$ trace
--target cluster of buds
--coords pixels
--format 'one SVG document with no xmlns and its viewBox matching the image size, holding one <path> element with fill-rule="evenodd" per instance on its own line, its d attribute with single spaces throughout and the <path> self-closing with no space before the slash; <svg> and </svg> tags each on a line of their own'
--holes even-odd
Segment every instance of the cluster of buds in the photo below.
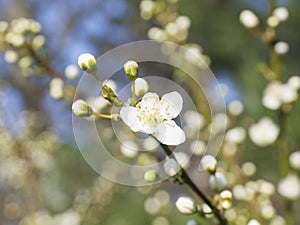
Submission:
<svg viewBox="0 0 300 225">
<path fill-rule="evenodd" d="M 44 50 L 45 41 L 46 41 L 45 37 L 41 33 L 41 25 L 36 21 L 32 19 L 22 18 L 18 18 L 13 20 L 9 23 L 5 21 L 0 21 L 0 52 L 3 51 L 6 62 L 11 63 L 16 63 L 20 68 L 24 76 L 28 77 L 34 74 L 46 74 L 51 72 L 50 65 L 47 64 L 48 60 Z"/>
</svg>

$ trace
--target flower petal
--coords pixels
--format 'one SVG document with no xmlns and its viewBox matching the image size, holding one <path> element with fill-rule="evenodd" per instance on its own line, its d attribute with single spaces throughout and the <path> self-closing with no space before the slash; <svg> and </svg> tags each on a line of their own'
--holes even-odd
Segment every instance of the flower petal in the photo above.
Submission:
<svg viewBox="0 0 300 225">
<path fill-rule="evenodd" d="M 165 121 L 157 126 L 156 132 L 153 135 L 162 143 L 168 145 L 178 145 L 186 141 L 184 140 L 186 139 L 184 131 L 172 120 L 170 121 Z"/>
<path fill-rule="evenodd" d="M 131 128 L 131 130 L 135 132 L 140 131 L 139 129 L 141 126 L 141 125 L 138 119 L 137 120 L 138 111 L 136 107 L 126 106 L 124 108 L 123 106 L 121 110 L 120 111 L 120 115 L 122 119 L 123 122 Z"/>
<path fill-rule="evenodd" d="M 140 106 L 142 110 L 152 109 L 152 108 L 156 106 L 154 105 L 159 103 L 159 96 L 155 93 L 149 92 L 147 93 L 143 96 L 143 97 L 141 101 L 141 105 Z"/>
<path fill-rule="evenodd" d="M 182 96 L 177 92 L 175 91 L 173 92 L 171 92 L 164 95 L 163 96 L 160 102 L 160 107 L 159 111 L 164 115 L 164 119 L 168 119 L 169 120 L 177 117 L 181 111 L 182 110 L 183 102 Z"/>
<path fill-rule="evenodd" d="M 138 110 L 136 107 L 126 106 L 124 108 L 123 106 L 120 112 L 120 115 L 124 123 L 130 127 L 133 132 L 142 132 L 148 134 L 154 133 L 153 132 L 153 128 L 147 124 L 143 123 L 139 118 L 140 115 Z"/>
</svg>

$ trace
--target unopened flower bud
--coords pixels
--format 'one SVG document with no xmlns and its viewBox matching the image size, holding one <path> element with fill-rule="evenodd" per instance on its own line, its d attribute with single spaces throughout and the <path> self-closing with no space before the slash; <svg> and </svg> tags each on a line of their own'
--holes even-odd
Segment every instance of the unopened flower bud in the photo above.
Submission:
<svg viewBox="0 0 300 225">
<path fill-rule="evenodd" d="M 129 80 L 134 81 L 137 79 L 138 75 L 138 64 L 134 61 L 127 61 L 124 65 L 124 70 L 129 79 Z"/>
<path fill-rule="evenodd" d="M 78 68 L 76 65 L 70 64 L 72 65 L 67 66 L 65 69 L 65 75 L 68 79 L 72 79 L 71 80 L 76 78 L 77 77 L 79 73 Z"/>
<path fill-rule="evenodd" d="M 76 100 L 72 105 L 72 110 L 75 115 L 81 117 L 88 117 L 92 115 L 93 113 L 92 109 L 91 108 L 84 100 L 80 99 L 78 100 Z"/>
<path fill-rule="evenodd" d="M 209 183 L 211 188 L 213 189 L 220 190 L 224 189 L 227 185 L 227 182 L 225 176 L 224 177 L 223 173 L 217 172 L 216 173 L 210 176 L 209 179 Z"/>
<path fill-rule="evenodd" d="M 146 93 L 148 92 L 149 88 L 149 86 L 147 82 L 145 82 L 147 81 L 141 78 L 137 78 L 134 82 L 135 82 L 135 95 L 138 96 L 142 96 Z"/>
<path fill-rule="evenodd" d="M 221 200 L 221 204 L 224 209 L 227 209 L 231 207 L 232 203 L 232 196 L 233 198 L 232 192 L 228 190 L 225 190 L 221 192 L 220 195 Z"/>
<path fill-rule="evenodd" d="M 251 29 L 257 27 L 259 23 L 259 20 L 257 16 L 250 10 L 244 10 L 240 13 L 240 17 L 239 18 L 241 23 L 247 28 Z"/>
<path fill-rule="evenodd" d="M 149 182 L 152 182 L 156 180 L 156 171 L 154 170 L 148 170 L 150 171 L 146 171 L 144 175 L 144 179 Z"/>
<path fill-rule="evenodd" d="M 179 172 L 181 168 L 177 161 L 175 159 L 171 158 L 172 159 L 168 159 L 164 164 L 164 169 L 167 175 L 168 174 L 170 176 L 174 176 Z"/>
<path fill-rule="evenodd" d="M 181 213 L 190 215 L 191 214 L 195 213 L 197 211 L 195 202 L 194 201 L 191 197 L 180 197 L 176 202 L 176 204 L 175 202 L 177 208 Z"/>
<path fill-rule="evenodd" d="M 78 64 L 80 68 L 84 71 L 90 71 L 94 69 L 95 69 L 96 65 L 97 62 L 95 57 L 92 55 L 88 53 L 83 53 L 85 54 L 81 54 L 78 58 Z"/>
<path fill-rule="evenodd" d="M 282 22 L 287 20 L 289 16 L 289 12 L 287 8 L 283 7 L 279 7 L 277 8 L 273 11 L 273 15 L 276 17 Z"/>
<path fill-rule="evenodd" d="M 202 168 L 212 174 L 214 174 L 216 170 L 217 166 L 217 161 L 214 157 L 210 155 L 207 155 L 203 157 L 200 163 Z"/>
<path fill-rule="evenodd" d="M 121 101 L 110 87 L 106 85 L 105 84 L 102 88 L 102 97 L 110 102 L 111 102 L 111 104 L 118 106 L 122 106 L 124 105 L 122 101 Z"/>
</svg>

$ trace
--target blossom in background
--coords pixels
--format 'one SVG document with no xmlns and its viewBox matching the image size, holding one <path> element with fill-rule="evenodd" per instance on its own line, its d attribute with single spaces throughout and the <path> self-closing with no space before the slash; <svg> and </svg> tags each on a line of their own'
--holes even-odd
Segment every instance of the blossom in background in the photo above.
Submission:
<svg viewBox="0 0 300 225">
<path fill-rule="evenodd" d="M 297 175 L 291 174 L 288 175 L 288 176 L 280 181 L 278 186 L 278 190 L 279 194 L 288 199 L 293 200 L 299 198 L 300 194 L 300 181 Z"/>
<path fill-rule="evenodd" d="M 169 145 L 179 145 L 185 141 L 185 133 L 172 119 L 176 118 L 179 114 L 182 109 L 183 101 L 181 95 L 177 92 L 173 92 L 166 94 L 159 101 L 159 95 L 150 92 L 144 95 L 140 103 L 138 103 L 136 107 L 129 106 L 125 106 L 121 108 L 120 114 L 123 121 L 130 127 L 132 131 L 137 132 L 142 132 L 148 134 L 152 134 L 159 141 L 164 144 Z"/>
<path fill-rule="evenodd" d="M 176 204 L 175 202 L 177 208 L 181 213 L 186 214 L 192 214 L 196 212 L 196 205 L 194 201 L 191 197 L 180 197 L 176 202 Z"/>
<path fill-rule="evenodd" d="M 164 164 L 164 171 L 170 176 L 175 176 L 181 169 L 180 165 L 179 164 L 175 159 L 171 158 L 167 160 Z"/>
<path fill-rule="evenodd" d="M 283 84 L 277 81 L 271 81 L 267 86 L 264 91 L 263 95 L 262 104 L 267 108 L 272 110 L 276 110 L 280 108 L 282 104 L 286 103 L 290 103 L 296 100 L 298 96 L 297 91 L 298 90 L 291 81 L 286 84 Z"/>
<path fill-rule="evenodd" d="M 242 24 L 247 28 L 251 29 L 257 27 L 259 24 L 259 20 L 257 16 L 250 10 L 246 9 L 247 10 L 243 10 L 240 14 L 239 19 Z"/>
<path fill-rule="evenodd" d="M 277 138 L 279 134 L 279 129 L 277 125 L 269 118 L 267 117 L 263 117 L 265 118 L 260 119 L 258 123 L 251 125 L 249 129 L 249 135 L 251 140 L 257 145 L 261 147 L 264 147 L 269 145 L 273 143 Z"/>
<path fill-rule="evenodd" d="M 298 152 L 293 152 L 289 157 L 289 162 L 292 168 L 293 167 L 295 169 L 300 170 L 300 151 L 296 151 Z"/>
</svg>

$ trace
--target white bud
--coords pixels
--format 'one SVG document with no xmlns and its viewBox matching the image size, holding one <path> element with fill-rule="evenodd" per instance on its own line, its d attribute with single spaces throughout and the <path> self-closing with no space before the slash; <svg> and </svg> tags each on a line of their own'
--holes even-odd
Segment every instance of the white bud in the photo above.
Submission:
<svg viewBox="0 0 300 225">
<path fill-rule="evenodd" d="M 139 149 L 138 145 L 134 142 L 130 140 L 123 142 L 120 148 L 121 153 L 126 157 L 129 158 L 133 158 L 137 156 Z"/>
<path fill-rule="evenodd" d="M 249 131 L 249 135 L 251 140 L 257 145 L 262 147 L 267 146 L 275 142 L 279 134 L 279 129 L 277 125 L 269 118 L 265 117 L 266 118 L 259 119 L 261 120 L 257 123 L 250 126 Z"/>
<path fill-rule="evenodd" d="M 249 29 L 257 27 L 259 24 L 259 20 L 257 16 L 250 10 L 243 10 L 240 14 L 240 18 L 239 16 L 240 22 L 247 28 L 251 28 Z"/>
<path fill-rule="evenodd" d="M 292 168 L 293 167 L 295 169 L 300 170 L 300 151 L 296 151 L 298 152 L 293 152 L 289 157 L 289 162 Z"/>
<path fill-rule="evenodd" d="M 289 174 L 288 176 L 280 181 L 278 187 L 278 191 L 280 195 L 290 200 L 294 200 L 300 197 L 300 182 L 299 177 L 293 174 Z"/>
<path fill-rule="evenodd" d="M 257 220 L 253 219 L 252 219 L 246 224 L 249 225 L 260 225 L 260 224 Z"/>
<path fill-rule="evenodd" d="M 280 55 L 284 55 L 285 54 L 289 51 L 289 47 L 288 43 L 281 41 L 279 42 L 277 42 L 274 47 L 275 52 Z"/>
<path fill-rule="evenodd" d="M 167 159 L 167 160 L 164 164 L 164 171 L 170 176 L 174 176 L 179 172 L 181 168 L 177 161 L 175 159 L 171 158 L 172 159 Z"/>
<path fill-rule="evenodd" d="M 92 67 L 94 67 L 95 66 L 97 62 L 95 56 L 92 55 L 88 53 L 83 53 L 85 54 L 81 54 L 78 58 L 78 64 L 81 69 L 85 71 L 92 69 Z"/>
<path fill-rule="evenodd" d="M 146 171 L 144 175 L 144 179 L 149 182 L 152 182 L 156 180 L 156 177 L 157 175 L 155 170 L 148 170 L 150 171 Z"/>
<path fill-rule="evenodd" d="M 226 189 L 227 183 L 225 176 L 221 172 L 217 172 L 213 175 L 210 175 L 209 180 L 210 187 L 213 189 L 220 190 L 224 189 L 225 187 Z"/>
<path fill-rule="evenodd" d="M 19 57 L 17 53 L 16 52 L 12 50 L 9 50 L 5 52 L 4 57 L 5 61 L 8 63 L 16 63 Z"/>
<path fill-rule="evenodd" d="M 228 106 L 228 112 L 233 115 L 236 116 L 238 116 L 243 112 L 244 108 L 243 104 L 238 100 L 233 100 L 235 101 L 230 102 Z"/>
<path fill-rule="evenodd" d="M 196 205 L 194 201 L 191 197 L 180 197 L 176 202 L 176 204 L 175 202 L 177 208 L 181 213 L 190 215 L 191 214 L 195 213 L 196 211 Z"/>
<path fill-rule="evenodd" d="M 267 25 L 271 27 L 277 27 L 278 26 L 280 21 L 279 20 L 278 18 L 274 16 L 270 16 L 267 20 Z"/>
<path fill-rule="evenodd" d="M 211 173 L 214 173 L 216 171 L 217 165 L 217 161 L 214 156 L 209 155 L 205 155 L 201 160 L 200 163 L 202 168 L 207 171 Z"/>
<path fill-rule="evenodd" d="M 70 65 L 65 68 L 65 76 L 69 79 L 71 80 L 76 78 L 77 77 L 79 73 L 78 68 L 76 65 L 72 64 Z"/>
<path fill-rule="evenodd" d="M 186 224 L 187 225 L 198 225 L 197 221 L 193 220 L 188 220 Z"/>
<path fill-rule="evenodd" d="M 242 127 L 235 127 L 237 128 L 233 128 L 227 131 L 225 138 L 226 141 L 229 142 L 235 143 L 238 144 L 242 142 L 245 138 L 246 136 L 246 132 L 244 128 Z"/>
<path fill-rule="evenodd" d="M 138 76 L 138 66 L 137 62 L 130 60 L 131 61 L 127 61 L 124 65 L 124 70 L 129 79 L 129 80 L 134 81 Z"/>
<path fill-rule="evenodd" d="M 46 41 L 45 37 L 43 35 L 39 35 L 37 36 L 33 39 L 32 44 L 33 49 L 37 50 L 41 49 L 44 45 Z"/>
<path fill-rule="evenodd" d="M 298 76 L 293 76 L 289 78 L 287 83 L 288 85 L 296 90 L 299 90 L 300 88 L 300 77 Z"/>
<path fill-rule="evenodd" d="M 283 7 L 279 7 L 277 8 L 273 11 L 273 15 L 279 19 L 277 20 L 280 20 L 282 22 L 287 20 L 289 16 L 289 12 L 287 8 Z"/>
<path fill-rule="evenodd" d="M 146 93 L 148 92 L 149 88 L 149 86 L 147 82 L 145 82 L 147 81 L 141 78 L 137 78 L 134 82 L 135 82 L 135 95 L 138 96 L 142 96 Z"/>
<path fill-rule="evenodd" d="M 72 104 L 72 110 L 75 115 L 81 117 L 91 116 L 92 114 L 92 110 L 87 103 L 87 102 L 81 99 L 77 100 Z"/>
<path fill-rule="evenodd" d="M 106 85 L 112 89 L 114 93 L 117 93 L 117 84 L 114 80 L 110 79 L 105 80 L 103 81 L 103 85 Z"/>
</svg>

